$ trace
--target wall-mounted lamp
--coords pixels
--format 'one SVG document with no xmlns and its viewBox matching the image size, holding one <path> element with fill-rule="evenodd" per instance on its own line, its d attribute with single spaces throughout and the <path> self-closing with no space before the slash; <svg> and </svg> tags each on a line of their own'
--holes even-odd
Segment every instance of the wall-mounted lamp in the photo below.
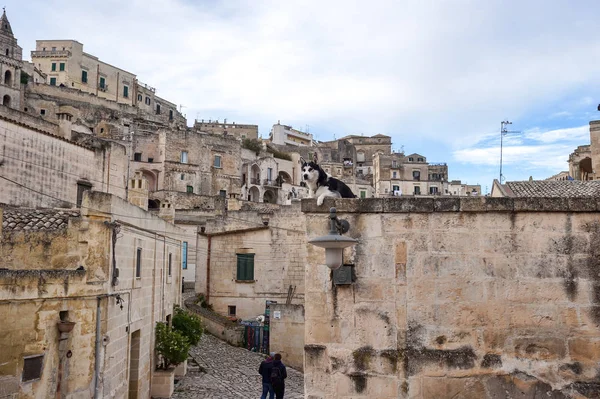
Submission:
<svg viewBox="0 0 600 399">
<path fill-rule="evenodd" d="M 343 249 L 354 245 L 359 242 L 353 238 L 345 237 L 342 235 L 348 231 L 351 225 L 346 220 L 338 219 L 335 208 L 330 208 L 330 231 L 328 235 L 315 238 L 307 242 L 319 247 L 325 248 L 326 252 L 326 265 L 333 270 L 338 269 L 343 263 Z"/>
</svg>

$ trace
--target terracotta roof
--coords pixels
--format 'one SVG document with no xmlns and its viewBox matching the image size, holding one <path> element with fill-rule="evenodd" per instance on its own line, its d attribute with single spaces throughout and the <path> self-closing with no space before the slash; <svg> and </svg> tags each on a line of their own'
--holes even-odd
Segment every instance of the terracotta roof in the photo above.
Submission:
<svg viewBox="0 0 600 399">
<path fill-rule="evenodd" d="M 531 197 L 535 198 L 548 197 L 576 198 L 587 197 L 600 197 L 600 180 L 596 181 L 574 181 L 535 181 L 513 182 L 507 182 L 502 186 L 510 197 Z"/>
<path fill-rule="evenodd" d="M 79 211 L 69 210 L 45 209 L 5 208 L 3 213 L 2 226 L 3 231 L 53 231 L 67 228 L 69 218 L 74 217 L 80 217 Z"/>
</svg>

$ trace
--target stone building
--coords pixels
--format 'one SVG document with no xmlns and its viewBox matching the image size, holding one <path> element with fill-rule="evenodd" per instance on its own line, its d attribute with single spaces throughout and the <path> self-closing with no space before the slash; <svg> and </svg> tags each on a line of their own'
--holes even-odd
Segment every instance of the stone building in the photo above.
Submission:
<svg viewBox="0 0 600 399">
<path fill-rule="evenodd" d="M 583 145 L 577 147 L 569 156 L 568 162 L 569 168 L 569 175 L 576 180 L 593 180 L 595 175 L 592 163 L 592 153 L 590 145 Z"/>
<path fill-rule="evenodd" d="M 0 174 L 4 178 L 0 192 L 0 203 L 22 206 L 37 207 L 80 207 L 83 192 L 90 189 L 114 194 L 126 199 L 127 175 L 127 156 L 125 146 L 109 141 L 98 141 L 92 144 L 81 144 L 71 140 L 72 128 L 69 113 L 64 108 L 62 113 L 58 112 L 54 123 L 35 117 L 23 112 L 0 106 L 0 145 L 4 149 L 0 155 Z"/>
<path fill-rule="evenodd" d="M 32 64 L 47 76 L 45 83 L 52 86 L 60 86 L 92 94 L 99 98 L 134 107 L 147 114 L 160 116 L 161 119 L 167 123 L 176 122 L 185 122 L 185 118 L 177 111 L 177 106 L 171 102 L 156 96 L 154 88 L 138 81 L 135 74 L 102 61 L 97 57 L 83 51 L 83 44 L 73 40 L 36 40 L 36 50 L 31 52 Z"/>
<path fill-rule="evenodd" d="M 305 396 L 312 398 L 471 398 L 475 399 L 517 397 L 588 398 L 598 396 L 597 362 L 600 357 L 600 305 L 598 293 L 598 255 L 600 228 L 596 203 L 584 198 L 540 198 L 440 197 L 436 198 L 388 198 L 364 200 L 361 204 L 351 200 L 326 200 L 325 206 L 317 207 L 315 200 L 302 200 L 308 239 L 324 235 L 330 230 L 326 218 L 329 206 L 336 206 L 339 217 L 351 223 L 347 235 L 359 240 L 354 247 L 345 250 L 345 263 L 351 265 L 354 277 L 351 284 L 336 285 L 325 262 L 324 250 L 308 244 L 305 274 Z"/>
<path fill-rule="evenodd" d="M 23 69 L 22 52 L 22 48 L 18 45 L 5 11 L 4 10 L 0 20 L 0 98 L 2 98 L 2 105 L 15 109 L 21 109 L 22 94 L 21 79 L 21 74 Z"/>
<path fill-rule="evenodd" d="M 201 121 L 195 120 L 194 129 L 203 132 L 213 134 L 226 136 L 227 135 L 231 135 L 239 139 L 258 139 L 258 125 L 254 125 L 230 123 L 225 119 L 222 123 L 217 120 L 213 121 L 211 120 L 205 121 L 203 118 Z"/>
<path fill-rule="evenodd" d="M 6 397 L 34 397 L 91 398 L 96 392 L 99 398 L 149 398 L 155 368 L 154 329 L 157 322 L 169 322 L 173 311 L 173 305 L 181 303 L 180 268 L 181 230 L 157 217 L 112 195 L 88 191 L 84 196 L 82 210 L 16 208 L 3 206 L 0 211 L 0 315 L 4 321 L 0 327 L 0 392 Z"/>
<path fill-rule="evenodd" d="M 300 131 L 290 126 L 280 124 L 279 120 L 278 123 L 273 125 L 270 133 L 269 140 L 271 143 L 279 145 L 304 146 L 313 146 L 313 138 L 312 134 Z"/>
<path fill-rule="evenodd" d="M 419 154 L 412 154 L 407 156 L 402 153 L 394 153 L 388 154 L 376 153 L 373 158 L 373 168 L 374 172 L 373 176 L 375 195 L 381 197 L 389 196 L 412 195 L 444 195 L 448 194 L 448 169 L 446 163 L 428 163 L 426 157 Z"/>
<path fill-rule="evenodd" d="M 570 175 L 568 171 L 562 171 L 550 177 L 545 180 L 564 181 L 569 180 L 571 179 Z"/>
<path fill-rule="evenodd" d="M 447 195 L 466 196 L 474 196 L 481 195 L 481 186 L 477 184 L 478 185 L 471 185 L 463 183 L 459 180 L 453 180 L 448 182 Z"/>
</svg>

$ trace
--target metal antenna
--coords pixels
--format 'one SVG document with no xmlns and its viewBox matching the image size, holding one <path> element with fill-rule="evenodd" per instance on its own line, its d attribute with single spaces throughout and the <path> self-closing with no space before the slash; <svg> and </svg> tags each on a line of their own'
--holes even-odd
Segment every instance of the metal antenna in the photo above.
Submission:
<svg viewBox="0 0 600 399">
<path fill-rule="evenodd" d="M 502 172 L 503 156 L 503 137 L 508 134 L 513 134 L 520 133 L 520 131 L 508 131 L 506 127 L 508 125 L 512 125 L 512 122 L 506 121 L 502 121 L 501 124 L 500 136 L 501 140 L 500 153 L 500 166 L 499 179 L 499 183 L 502 184 L 503 176 Z"/>
</svg>

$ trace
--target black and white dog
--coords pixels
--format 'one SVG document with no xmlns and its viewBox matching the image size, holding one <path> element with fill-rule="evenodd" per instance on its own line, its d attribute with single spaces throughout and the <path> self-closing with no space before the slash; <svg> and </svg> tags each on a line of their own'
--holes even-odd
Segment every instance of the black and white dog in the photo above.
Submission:
<svg viewBox="0 0 600 399">
<path fill-rule="evenodd" d="M 349 187 L 343 182 L 327 174 L 317 163 L 315 158 L 312 162 L 307 162 L 302 158 L 300 158 L 302 173 L 302 178 L 309 190 L 309 197 L 312 198 L 317 197 L 317 206 L 321 206 L 326 197 L 339 198 L 356 198 Z"/>
</svg>

